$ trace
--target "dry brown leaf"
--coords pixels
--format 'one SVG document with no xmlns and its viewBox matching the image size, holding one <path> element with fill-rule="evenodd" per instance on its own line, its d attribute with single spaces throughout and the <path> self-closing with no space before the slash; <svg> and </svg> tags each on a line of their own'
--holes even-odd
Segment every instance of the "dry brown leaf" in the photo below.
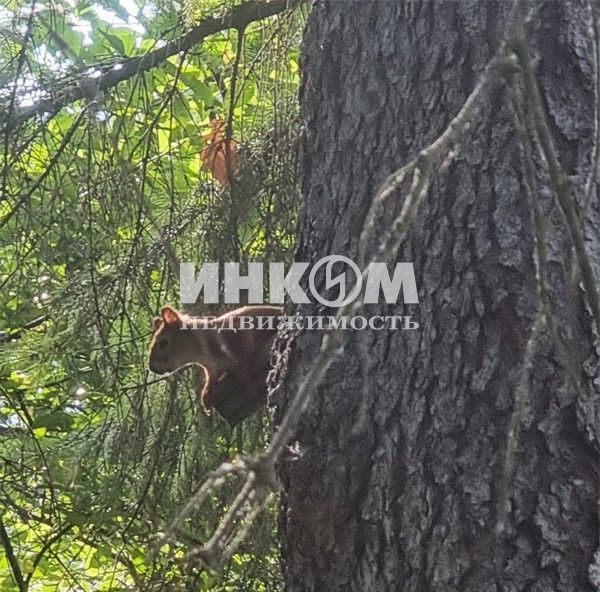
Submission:
<svg viewBox="0 0 600 592">
<path fill-rule="evenodd" d="M 225 134 L 225 121 L 221 118 L 214 118 L 211 123 L 211 131 L 204 136 L 206 144 L 200 155 L 200 159 L 202 163 L 202 169 L 210 171 L 214 177 L 223 185 L 227 185 L 229 182 L 228 172 L 234 173 L 237 172 L 239 166 L 237 157 L 238 143 L 232 138 L 226 139 Z M 228 171 L 227 162 L 227 156 L 229 156 L 230 165 Z"/>
</svg>

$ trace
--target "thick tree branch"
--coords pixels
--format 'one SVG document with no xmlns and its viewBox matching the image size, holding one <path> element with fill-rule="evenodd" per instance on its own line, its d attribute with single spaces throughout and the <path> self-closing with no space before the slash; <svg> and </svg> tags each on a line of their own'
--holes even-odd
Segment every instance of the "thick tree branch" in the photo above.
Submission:
<svg viewBox="0 0 600 592">
<path fill-rule="evenodd" d="M 40 100 L 31 106 L 16 110 L 7 121 L 0 115 L 0 124 L 6 125 L 9 130 L 30 118 L 56 110 L 89 96 L 90 86 L 96 91 L 105 91 L 134 76 L 158 66 L 172 56 L 180 52 L 189 50 L 202 42 L 208 36 L 231 28 L 242 30 L 249 24 L 295 8 L 305 0 L 249 0 L 220 18 L 206 18 L 186 34 L 160 48 L 141 56 L 123 60 L 97 78 L 86 78 L 67 95 Z"/>
</svg>

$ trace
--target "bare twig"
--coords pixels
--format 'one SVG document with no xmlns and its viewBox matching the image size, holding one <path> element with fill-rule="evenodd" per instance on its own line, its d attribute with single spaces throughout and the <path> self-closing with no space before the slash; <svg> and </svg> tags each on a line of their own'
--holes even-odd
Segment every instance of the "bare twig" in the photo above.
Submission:
<svg viewBox="0 0 600 592">
<path fill-rule="evenodd" d="M 596 286 L 596 282 L 590 260 L 587 254 L 583 232 L 576 210 L 571 183 L 560 164 L 552 138 L 546 114 L 536 78 L 531 67 L 529 45 L 524 30 L 521 35 L 515 38 L 513 49 L 523 72 L 524 89 L 534 120 L 541 150 L 548 167 L 551 184 L 559 206 L 567 224 L 575 250 L 577 263 L 581 273 L 583 286 L 587 294 L 597 334 L 600 334 L 600 300 Z"/>
<path fill-rule="evenodd" d="M 514 470 L 514 461 L 519 440 L 521 422 L 528 395 L 533 359 L 541 330 L 551 316 L 549 299 L 546 288 L 546 238 L 542 214 L 534 193 L 536 183 L 532 142 L 527 129 L 523 96 L 516 80 L 510 78 L 509 92 L 524 170 L 522 182 L 524 186 L 526 199 L 530 208 L 533 230 L 533 248 L 532 257 L 535 275 L 537 298 L 537 308 L 527 342 L 519 379 L 514 398 L 514 407 L 512 412 L 507 436 L 503 472 L 497 511 L 496 533 L 501 534 L 505 531 L 508 512 L 509 489 Z"/>
<path fill-rule="evenodd" d="M 497 511 L 496 534 L 502 534 L 506 527 L 508 511 L 509 487 L 513 476 L 515 456 L 519 440 L 521 422 L 526 402 L 528 398 L 529 385 L 534 357 L 545 318 L 541 305 L 535 316 L 527 342 L 514 399 L 514 405 L 507 434 L 503 472 Z"/>
<path fill-rule="evenodd" d="M 0 229 L 7 224 L 22 206 L 26 203 L 42 184 L 57 164 L 64 151 L 69 145 L 74 134 L 78 128 L 87 109 L 82 109 L 77 116 L 72 124 L 63 137 L 60 144 L 44 171 L 29 189 L 26 193 L 22 194 L 16 202 L 12 206 L 10 212 L 3 217 L 0 221 Z"/>
<path fill-rule="evenodd" d="M 44 556 L 54 543 L 60 540 L 67 532 L 73 528 L 72 523 L 65 523 L 58 531 L 47 538 L 44 542 L 32 561 L 31 567 L 25 579 L 26 590 L 28 588 L 37 567 Z"/>
<path fill-rule="evenodd" d="M 237 35 L 236 52 L 233 65 L 229 93 L 229 102 L 225 133 L 225 162 L 230 200 L 230 220 L 233 252 L 238 257 L 240 248 L 237 208 L 238 186 L 234 177 L 236 171 L 233 170 L 231 143 L 233 132 L 233 122 L 236 100 L 236 90 L 239 73 L 239 68 L 242 58 L 245 32 L 245 28 L 238 28 Z"/>
<path fill-rule="evenodd" d="M 502 484 L 498 506 L 496 534 L 504 533 L 509 507 L 509 487 L 514 471 L 514 460 L 519 440 L 520 426 L 529 389 L 529 381 L 536 344 L 543 326 L 547 326 L 569 378 L 576 392 L 581 395 L 580 384 L 575 367 L 554 323 L 550 300 L 547 289 L 547 259 L 545 221 L 534 192 L 536 180 L 533 156 L 534 144 L 539 145 L 547 163 L 556 194 L 562 194 L 562 202 L 568 197 L 566 207 L 569 211 L 572 199 L 564 194 L 564 186 L 557 188 L 558 179 L 564 174 L 557 160 L 547 124 L 541 117 L 543 110 L 535 79 L 529 65 L 529 52 L 525 30 L 526 12 L 517 27 L 514 42 L 516 56 L 519 61 L 519 78 L 523 82 L 524 90 L 511 76 L 509 92 L 524 170 L 523 182 L 526 196 L 532 215 L 533 229 L 533 255 L 538 301 L 538 306 L 526 348 L 507 437 Z M 594 181 L 597 156 L 597 136 L 594 142 L 594 155 L 592 159 L 592 171 L 586 185 L 586 203 Z M 571 232 L 574 242 L 579 229 L 577 227 Z M 527 107 L 524 94 L 527 90 L 529 100 Z M 594 80 L 598 83 L 597 62 Z M 598 97 L 596 93 L 595 100 L 597 118 Z M 584 251 L 584 266 L 587 261 L 587 255 Z M 568 224 L 570 217 L 565 214 Z M 597 43 L 597 28 L 595 32 Z"/>
<path fill-rule="evenodd" d="M 26 330 L 31 330 L 38 327 L 48 320 L 47 315 L 43 315 L 37 318 L 22 325 L 21 327 L 9 332 L 0 331 L 0 343 L 4 341 L 11 341 L 16 340 L 22 338 Z"/>
<path fill-rule="evenodd" d="M 594 126 L 593 145 L 590 166 L 590 171 L 585 185 L 584 200 L 584 207 L 588 206 L 592 192 L 598 180 L 598 169 L 600 165 L 599 159 L 600 139 L 600 36 L 599 11 L 597 4 L 589 1 L 588 6 L 590 13 L 590 24 L 593 34 L 593 45 L 594 51 L 593 55 L 594 77 Z"/>
<path fill-rule="evenodd" d="M 27 22 L 27 26 L 19 52 L 15 80 L 10 96 L 7 112 L 9 117 L 13 117 L 17 96 L 17 86 L 16 81 L 21 75 L 25 64 L 27 53 L 27 47 L 33 31 L 33 20 L 35 12 L 35 0 L 30 3 L 30 10 Z M 8 170 L 7 163 L 9 155 L 10 141 L 10 135 L 6 133 L 4 139 L 3 155 L 2 188 L 0 195 L 1 200 L 6 193 L 8 177 Z"/>
</svg>

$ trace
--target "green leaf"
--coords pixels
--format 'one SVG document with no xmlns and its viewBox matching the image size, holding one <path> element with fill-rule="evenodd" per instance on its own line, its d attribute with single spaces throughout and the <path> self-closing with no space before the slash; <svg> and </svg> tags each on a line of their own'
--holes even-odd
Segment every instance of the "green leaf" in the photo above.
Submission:
<svg viewBox="0 0 600 592">
<path fill-rule="evenodd" d="M 126 56 L 125 46 L 120 36 L 114 33 L 111 33 L 99 27 L 98 31 L 121 56 Z"/>
</svg>

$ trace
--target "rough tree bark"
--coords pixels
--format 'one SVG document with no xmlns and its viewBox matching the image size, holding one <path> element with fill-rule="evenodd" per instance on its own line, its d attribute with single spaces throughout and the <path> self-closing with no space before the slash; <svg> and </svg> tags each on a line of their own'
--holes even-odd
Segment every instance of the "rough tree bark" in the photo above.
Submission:
<svg viewBox="0 0 600 592">
<path fill-rule="evenodd" d="M 547 271 L 553 315 L 580 388 L 574 387 L 555 342 L 544 328 L 535 349 L 508 500 L 506 530 L 494 533 L 505 480 L 504 462 L 508 431 L 527 344 L 538 303 L 533 261 L 533 225 L 524 190 L 522 159 L 507 91 L 486 98 L 481 115 L 445 170 L 438 172 L 403 246 L 389 261 L 414 261 L 421 305 L 372 307 L 368 313 L 410 314 L 421 323 L 417 331 L 366 331 L 349 335 L 309 407 L 296 434 L 300 456 L 279 468 L 284 490 L 280 522 L 286 591 L 349 591 L 588 591 L 597 589 L 599 578 L 590 567 L 598 544 L 598 360 L 591 319 L 577 275 L 570 234 L 548 183 L 546 163 L 535 153 L 537 184 L 534 193 L 547 222 Z M 317 1 L 312 10 L 303 48 L 302 116 L 305 129 L 301 164 L 304 211 L 297 261 L 310 261 L 332 252 L 357 258 L 359 232 L 375 191 L 384 178 L 433 141 L 458 111 L 499 46 L 511 2 L 452 1 Z M 594 38 L 588 1 L 535 2 L 528 28 L 533 61 L 561 163 L 573 182 L 586 228 L 587 248 L 598 272 L 600 213 L 596 181 L 585 209 L 582 195 L 591 170 L 594 133 Z M 321 344 L 319 332 L 307 331 L 298 336 L 278 402 L 282 414 Z M 400 194 L 376 221 L 382 232 L 402 207 Z M 333 313 L 308 304 L 300 309 L 301 314 Z"/>
</svg>

